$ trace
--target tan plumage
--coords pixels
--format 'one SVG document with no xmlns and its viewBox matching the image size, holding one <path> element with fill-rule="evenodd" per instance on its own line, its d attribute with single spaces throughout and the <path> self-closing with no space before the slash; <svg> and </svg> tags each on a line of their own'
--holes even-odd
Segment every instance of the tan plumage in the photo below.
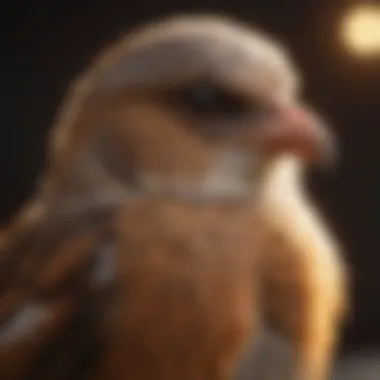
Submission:
<svg viewBox="0 0 380 380">
<path fill-rule="evenodd" d="M 273 311 L 268 300 L 277 298 L 277 292 L 266 296 L 267 284 L 279 285 L 276 251 L 267 245 L 278 227 L 277 217 L 284 214 L 270 195 L 267 179 L 278 177 L 272 165 L 283 161 L 282 154 L 296 155 L 304 162 L 319 161 L 330 151 L 332 138 L 326 127 L 297 98 L 297 74 L 285 52 L 271 40 L 231 20 L 206 16 L 170 19 L 145 27 L 131 34 L 100 55 L 89 69 L 74 82 L 52 130 L 47 166 L 36 196 L 10 226 L 0 250 L 0 374 L 2 379 L 109 379 L 222 380 L 234 377 L 250 338 L 255 336 L 263 317 L 276 325 L 294 341 L 299 352 L 300 371 L 310 371 L 313 380 L 325 379 L 319 362 L 307 353 L 306 345 L 322 347 L 311 339 L 298 339 L 305 324 L 285 323 L 295 308 L 289 303 L 280 314 Z M 303 264 L 302 247 L 295 246 L 288 255 L 294 265 Z M 305 317 L 306 330 L 314 331 L 314 322 Z M 291 231 L 279 227 L 279 232 L 294 240 Z M 292 293 L 306 290 L 303 286 L 288 290 Z M 320 300 L 317 289 L 312 299 Z M 301 209 L 309 206 L 301 200 Z M 311 310 L 307 305 L 300 312 Z"/>
<path fill-rule="evenodd" d="M 285 156 L 275 162 L 266 182 L 264 191 L 265 197 L 260 204 L 260 219 L 268 235 L 266 253 L 262 256 L 264 261 L 264 274 L 267 292 L 264 297 L 269 325 L 283 337 L 292 343 L 295 371 L 301 379 L 325 379 L 330 377 L 341 330 L 346 319 L 349 302 L 348 297 L 348 277 L 347 268 L 343 258 L 340 245 L 329 230 L 325 222 L 304 189 L 303 176 L 303 163 L 294 156 Z"/>
</svg>

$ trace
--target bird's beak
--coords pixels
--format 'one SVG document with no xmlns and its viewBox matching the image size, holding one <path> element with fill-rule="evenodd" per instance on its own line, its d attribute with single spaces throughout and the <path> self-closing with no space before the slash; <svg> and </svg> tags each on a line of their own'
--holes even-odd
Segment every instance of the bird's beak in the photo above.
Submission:
<svg viewBox="0 0 380 380">
<path fill-rule="evenodd" d="M 277 107 L 270 119 L 253 132 L 253 136 L 254 148 L 264 152 L 264 154 L 273 155 L 284 153 L 290 153 L 298 156 L 305 161 L 312 164 L 334 164 L 337 153 L 337 148 L 335 139 L 325 122 L 320 119 L 317 114 L 309 110 L 305 107 L 297 105 L 286 105 L 288 106 Z"/>
</svg>

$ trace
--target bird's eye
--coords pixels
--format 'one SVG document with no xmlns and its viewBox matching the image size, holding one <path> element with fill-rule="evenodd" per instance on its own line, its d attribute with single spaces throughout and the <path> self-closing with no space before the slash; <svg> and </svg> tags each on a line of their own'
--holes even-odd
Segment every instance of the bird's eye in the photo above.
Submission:
<svg viewBox="0 0 380 380">
<path fill-rule="evenodd" d="M 196 85 L 180 91 L 178 98 L 182 105 L 195 114 L 206 115 L 226 115 L 235 116 L 249 111 L 249 106 L 244 100 L 233 94 L 229 94 L 229 93 L 211 85 Z"/>
</svg>

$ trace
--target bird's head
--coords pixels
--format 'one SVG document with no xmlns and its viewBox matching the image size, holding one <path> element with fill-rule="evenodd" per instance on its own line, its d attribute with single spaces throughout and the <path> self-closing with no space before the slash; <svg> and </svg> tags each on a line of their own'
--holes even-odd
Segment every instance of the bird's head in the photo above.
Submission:
<svg viewBox="0 0 380 380">
<path fill-rule="evenodd" d="M 269 38 L 234 21 L 220 17 L 201 16 L 173 18 L 138 29 L 101 54 L 92 66 L 74 84 L 53 133 L 50 167 L 51 176 L 56 176 L 56 187 L 61 190 L 74 183 L 95 193 L 103 187 L 123 189 L 133 192 L 195 198 L 239 198 L 252 195 L 252 188 L 268 162 L 282 154 L 291 153 L 310 163 L 322 162 L 331 154 L 333 140 L 328 129 L 318 116 L 302 104 L 298 96 L 300 78 L 283 48 Z"/>
</svg>

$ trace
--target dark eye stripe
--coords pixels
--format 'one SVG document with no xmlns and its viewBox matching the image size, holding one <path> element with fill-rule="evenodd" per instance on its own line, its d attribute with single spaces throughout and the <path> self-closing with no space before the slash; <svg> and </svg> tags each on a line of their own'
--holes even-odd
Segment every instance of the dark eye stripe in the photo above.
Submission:
<svg viewBox="0 0 380 380">
<path fill-rule="evenodd" d="M 181 88 L 176 89 L 169 93 L 169 99 L 172 104 L 181 108 L 187 112 L 191 112 L 192 116 L 237 116 L 244 115 L 248 113 L 252 113 L 254 106 L 252 103 L 242 97 L 224 90 L 213 84 L 201 83 L 191 85 Z"/>
<path fill-rule="evenodd" d="M 188 107 L 191 111 L 197 114 L 217 114 L 226 115 L 246 113 L 250 107 L 244 100 L 233 94 L 230 94 L 214 86 L 208 85 L 197 85 L 192 87 L 185 89 L 179 94 L 180 100 L 184 106 Z"/>
</svg>

